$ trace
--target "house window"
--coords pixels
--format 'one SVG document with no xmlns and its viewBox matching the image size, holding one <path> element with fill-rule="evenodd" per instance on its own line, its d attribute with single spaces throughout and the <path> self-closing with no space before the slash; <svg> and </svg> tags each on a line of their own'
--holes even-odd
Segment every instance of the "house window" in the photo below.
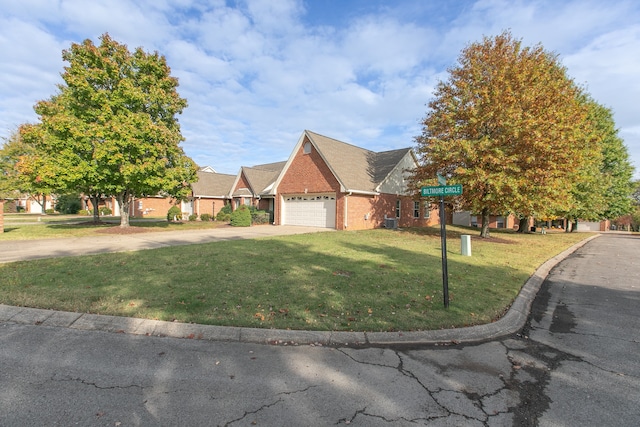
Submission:
<svg viewBox="0 0 640 427">
<path fill-rule="evenodd" d="M 496 220 L 496 227 L 499 228 L 505 228 L 505 218 L 502 216 L 498 216 Z"/>
<path fill-rule="evenodd" d="M 303 153 L 306 154 L 310 154 L 311 152 L 311 144 L 310 142 L 306 142 L 303 147 Z"/>
<path fill-rule="evenodd" d="M 414 213 L 413 217 L 415 218 L 419 218 L 420 216 L 420 202 L 418 201 L 414 201 Z"/>
<path fill-rule="evenodd" d="M 431 210 L 431 204 L 428 202 L 424 202 L 424 218 L 426 219 L 430 218 Z"/>
<path fill-rule="evenodd" d="M 400 218 L 401 212 L 401 201 L 402 200 L 398 199 L 396 201 L 396 210 L 395 208 L 396 218 Z"/>
</svg>

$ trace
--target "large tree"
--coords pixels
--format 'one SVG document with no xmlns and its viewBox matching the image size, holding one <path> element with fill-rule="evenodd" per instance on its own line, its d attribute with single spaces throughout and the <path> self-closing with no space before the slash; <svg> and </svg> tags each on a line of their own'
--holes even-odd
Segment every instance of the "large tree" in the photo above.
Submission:
<svg viewBox="0 0 640 427">
<path fill-rule="evenodd" d="M 593 141 L 585 137 L 583 125 L 588 110 L 578 101 L 582 90 L 571 80 L 555 55 L 544 50 L 542 46 L 525 47 L 507 31 L 499 35 L 468 46 L 460 54 L 457 65 L 449 70 L 449 79 L 438 84 L 423 123 L 422 134 L 416 138 L 420 164 L 412 179 L 413 188 L 433 182 L 437 174 L 444 175 L 452 183 L 463 184 L 464 193 L 457 201 L 461 207 L 482 214 L 482 237 L 488 236 L 489 215 L 513 212 L 525 217 L 533 215 L 548 215 L 571 204 L 568 190 L 581 165 L 595 149 Z"/>
<path fill-rule="evenodd" d="M 23 136 L 45 155 L 46 164 L 40 166 L 56 179 L 61 190 L 83 192 L 95 202 L 100 195 L 115 196 L 120 206 L 122 227 L 129 227 L 129 207 L 133 198 L 160 194 L 179 198 L 187 195 L 190 183 L 195 180 L 196 166 L 179 145 L 183 139 L 177 117 L 188 104 L 177 92 L 178 82 L 171 74 L 165 58 L 156 52 L 148 53 L 139 47 L 132 52 L 126 46 L 113 40 L 107 33 L 100 37 L 101 44 L 97 47 L 90 39 L 63 51 L 63 58 L 68 64 L 61 75 L 65 83 L 58 86 L 59 91 L 49 99 L 38 102 L 35 107 L 40 119 L 38 124 L 22 127 Z"/>
<path fill-rule="evenodd" d="M 36 169 L 30 166 L 38 161 L 39 157 L 34 146 L 22 139 L 19 130 L 15 130 L 5 141 L 0 149 L 0 198 L 14 198 L 26 195 L 41 206 L 43 214 L 45 212 L 47 196 L 51 194 L 54 188 Z"/>
<path fill-rule="evenodd" d="M 575 230 L 571 223 L 576 223 L 580 219 L 593 221 L 607 218 L 614 219 L 629 214 L 633 209 L 633 201 L 632 196 L 634 185 L 632 180 L 634 169 L 629 160 L 628 153 L 623 141 L 618 135 L 611 110 L 601 105 L 590 97 L 585 95 L 582 99 L 588 110 L 588 114 L 584 127 L 589 134 L 591 139 L 596 142 L 597 150 L 582 166 L 571 190 L 571 196 L 572 204 L 569 209 L 558 212 L 558 216 L 563 216 L 569 220 L 567 231 Z"/>
</svg>

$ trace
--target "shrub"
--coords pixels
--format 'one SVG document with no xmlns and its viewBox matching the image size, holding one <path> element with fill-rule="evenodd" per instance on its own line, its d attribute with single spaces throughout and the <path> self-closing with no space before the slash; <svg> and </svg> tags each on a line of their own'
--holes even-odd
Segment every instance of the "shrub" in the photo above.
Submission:
<svg viewBox="0 0 640 427">
<path fill-rule="evenodd" d="M 204 213 L 200 215 L 201 222 L 202 221 L 210 221 L 211 219 L 211 215 L 207 213 Z"/>
<path fill-rule="evenodd" d="M 79 215 L 89 216 L 92 215 L 92 210 L 88 209 L 90 210 L 84 209 L 82 209 L 77 212 L 78 216 Z"/>
<path fill-rule="evenodd" d="M 196 221 L 198 217 L 198 215 L 196 214 L 191 214 L 188 216 L 188 220 L 191 221 Z"/>
<path fill-rule="evenodd" d="M 101 216 L 110 215 L 112 214 L 112 210 L 108 207 L 104 206 L 99 208 L 99 212 Z"/>
<path fill-rule="evenodd" d="M 48 208 L 50 209 L 45 209 L 45 213 L 48 214 L 54 214 L 55 212 L 55 210 L 53 209 Z"/>
<path fill-rule="evenodd" d="M 167 216 L 167 220 L 170 221 L 174 221 L 177 217 L 177 219 L 181 219 L 182 214 L 181 209 L 177 206 L 172 206 L 168 211 Z"/>
<path fill-rule="evenodd" d="M 232 212 L 230 204 L 225 204 L 225 206 L 220 210 L 216 216 L 216 220 L 218 221 L 225 222 L 229 222 L 230 220 L 230 216 Z"/>
<path fill-rule="evenodd" d="M 251 226 L 251 213 L 248 207 L 243 205 L 238 208 L 238 209 L 231 213 L 230 222 L 231 226 L 243 227 L 247 227 Z"/>
<path fill-rule="evenodd" d="M 66 195 L 62 195 L 57 198 L 55 206 L 55 210 L 63 214 L 76 214 L 80 211 L 81 205 L 80 198 L 78 194 L 68 194 Z"/>
<path fill-rule="evenodd" d="M 263 210 L 254 210 L 251 214 L 252 222 L 255 224 L 265 224 L 269 223 L 270 217 L 270 213 Z"/>
</svg>

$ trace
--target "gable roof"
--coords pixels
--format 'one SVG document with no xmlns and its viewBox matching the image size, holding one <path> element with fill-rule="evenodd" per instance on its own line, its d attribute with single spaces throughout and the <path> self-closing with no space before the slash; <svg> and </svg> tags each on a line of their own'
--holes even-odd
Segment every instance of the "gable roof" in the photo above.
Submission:
<svg viewBox="0 0 640 427">
<path fill-rule="evenodd" d="M 294 152 L 295 153 L 306 137 L 315 147 L 341 185 L 343 192 L 377 193 L 378 188 L 402 160 L 406 156 L 411 152 L 411 148 L 406 148 L 382 152 L 375 152 L 309 131 L 305 130 Z"/>
<path fill-rule="evenodd" d="M 198 180 L 191 185 L 194 197 L 204 197 L 227 198 L 236 177 L 235 175 L 222 174 L 199 169 L 196 173 Z"/>
<path fill-rule="evenodd" d="M 283 161 L 280 162 L 258 165 L 251 167 L 242 166 L 231 188 L 235 190 L 233 196 L 244 196 L 251 195 L 260 196 L 273 195 L 272 189 L 274 184 L 287 162 Z M 243 174 L 250 188 L 248 189 L 241 188 L 235 189 Z"/>
</svg>

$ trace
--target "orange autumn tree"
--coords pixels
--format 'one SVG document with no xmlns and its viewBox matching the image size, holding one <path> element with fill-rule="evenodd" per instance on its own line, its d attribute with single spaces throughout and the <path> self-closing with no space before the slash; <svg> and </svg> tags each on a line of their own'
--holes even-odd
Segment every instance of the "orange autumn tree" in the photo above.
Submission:
<svg viewBox="0 0 640 427">
<path fill-rule="evenodd" d="M 473 43 L 464 49 L 458 59 L 458 65 L 448 70 L 449 79 L 438 84 L 423 123 L 422 135 L 415 137 L 420 163 L 411 180 L 414 189 L 433 184 L 438 173 L 445 176 L 450 184 L 463 184 L 464 193 L 455 202 L 460 208 L 482 214 L 481 237 L 488 237 L 489 214 L 515 213 L 523 217 L 551 215 L 572 204 L 569 190 L 581 167 L 595 149 L 595 143 L 585 130 L 586 108 L 579 100 L 582 91 L 569 77 L 555 55 L 545 51 L 541 45 L 526 48 L 507 31 L 493 38 L 485 37 L 481 43 Z"/>
</svg>

